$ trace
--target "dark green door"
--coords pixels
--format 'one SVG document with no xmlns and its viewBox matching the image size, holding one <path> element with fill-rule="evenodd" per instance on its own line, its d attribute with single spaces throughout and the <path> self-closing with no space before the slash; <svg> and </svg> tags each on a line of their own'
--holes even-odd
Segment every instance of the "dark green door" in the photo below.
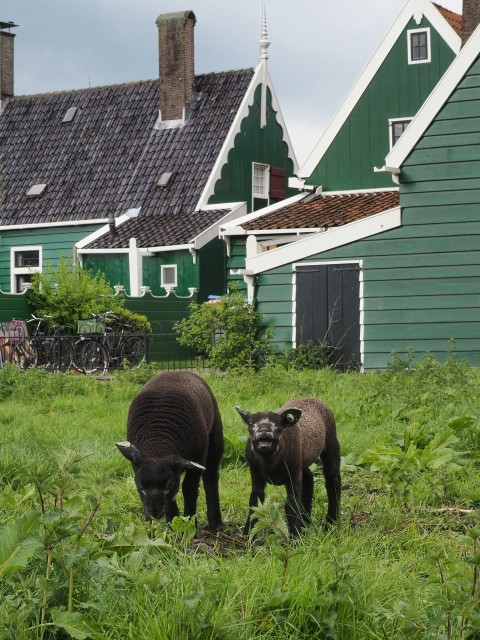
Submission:
<svg viewBox="0 0 480 640">
<path fill-rule="evenodd" d="M 325 265 L 308 265 L 296 267 L 296 345 L 304 344 L 310 340 L 328 344 L 331 349 L 331 359 L 335 367 L 344 370 L 349 366 L 360 365 L 360 329 L 359 264 L 341 263 Z"/>
</svg>

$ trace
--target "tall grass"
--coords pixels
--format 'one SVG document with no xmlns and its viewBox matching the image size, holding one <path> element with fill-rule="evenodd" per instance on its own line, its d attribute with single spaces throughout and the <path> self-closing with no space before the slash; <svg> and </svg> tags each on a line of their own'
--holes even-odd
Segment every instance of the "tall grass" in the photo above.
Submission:
<svg viewBox="0 0 480 640">
<path fill-rule="evenodd" d="M 480 586 L 479 582 L 480 490 L 478 483 L 480 439 L 479 417 L 479 371 L 454 360 L 440 365 L 429 357 L 417 365 L 396 361 L 388 372 L 365 375 L 329 371 L 288 371 L 270 366 L 255 374 L 205 375 L 218 400 L 224 423 L 226 451 L 221 474 L 221 499 L 226 529 L 218 536 L 196 530 L 181 517 L 169 527 L 162 521 L 151 527 L 143 519 L 130 468 L 113 444 L 124 438 L 128 404 L 143 383 L 157 372 L 152 367 L 118 374 L 113 380 L 96 381 L 81 376 L 48 374 L 41 371 L 20 372 L 6 365 L 0 372 L 0 573 L 0 638 L 23 640 L 82 638 L 122 640 L 339 638 L 344 640 L 369 639 L 480 638 Z M 247 513 L 250 480 L 242 455 L 247 431 L 234 408 L 236 404 L 249 411 L 275 409 L 289 399 L 302 396 L 320 396 L 334 410 L 342 451 L 342 519 L 339 527 L 323 530 L 326 500 L 320 466 L 315 468 L 314 523 L 299 540 L 285 540 L 274 523 L 283 516 L 284 489 L 267 487 L 268 501 L 259 515 L 263 531 L 247 539 L 240 535 Z M 203 495 L 199 503 L 199 527 L 207 525 Z M 431 453 L 433 438 L 441 432 L 450 436 Z M 416 446 L 407 450 L 406 432 Z M 393 452 L 385 463 L 384 450 Z"/>
</svg>

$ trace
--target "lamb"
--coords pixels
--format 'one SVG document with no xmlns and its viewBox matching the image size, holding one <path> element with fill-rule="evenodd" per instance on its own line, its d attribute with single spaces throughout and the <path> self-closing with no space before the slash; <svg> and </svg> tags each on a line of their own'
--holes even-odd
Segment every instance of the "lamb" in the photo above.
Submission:
<svg viewBox="0 0 480 640">
<path fill-rule="evenodd" d="M 217 402 L 208 384 L 198 375 L 192 372 L 172 371 L 159 374 L 147 382 L 132 401 L 129 410 L 127 422 L 127 442 L 115 443 L 119 450 L 132 464 L 137 489 L 148 519 L 159 519 L 164 515 L 169 523 L 179 513 L 176 497 L 180 484 L 181 474 L 185 471 L 182 487 L 185 516 L 195 516 L 201 476 L 206 496 L 208 526 L 212 530 L 221 528 L 222 521 L 219 497 L 219 468 L 224 446 L 222 422 Z"/>
<path fill-rule="evenodd" d="M 321 400 L 314 398 L 298 398 L 288 402 L 276 412 L 248 413 L 237 406 L 236 409 L 248 427 L 249 437 L 246 447 L 246 457 L 250 470 L 252 485 L 249 503 L 249 513 L 244 529 L 244 535 L 248 534 L 253 525 L 252 508 L 264 501 L 266 484 L 285 485 L 287 495 L 285 509 L 290 535 L 298 535 L 302 529 L 310 520 L 312 505 L 314 483 L 313 476 L 309 466 L 320 457 L 322 462 L 328 502 L 327 523 L 333 523 L 339 518 L 341 484 L 340 473 L 340 448 L 336 433 L 336 426 L 333 413 Z"/>
</svg>

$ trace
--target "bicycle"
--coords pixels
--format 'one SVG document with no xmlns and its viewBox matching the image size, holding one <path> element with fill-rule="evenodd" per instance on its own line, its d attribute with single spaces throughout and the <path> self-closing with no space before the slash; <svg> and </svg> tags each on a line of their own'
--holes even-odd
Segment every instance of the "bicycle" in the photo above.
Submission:
<svg viewBox="0 0 480 640">
<path fill-rule="evenodd" d="M 90 318 L 106 324 L 103 334 L 82 338 L 84 344 L 81 350 L 80 362 L 84 373 L 99 373 L 104 376 L 112 365 L 119 367 L 124 365 L 135 367 L 140 366 L 141 362 L 145 360 L 145 343 L 143 337 L 132 333 L 132 325 L 118 322 L 118 316 L 112 312 L 107 312 L 100 314 L 90 313 Z M 106 323 L 110 319 L 117 321 L 111 326 L 107 326 Z"/>
<path fill-rule="evenodd" d="M 68 338 L 59 334 L 62 329 L 61 325 L 55 325 L 53 329 L 53 335 L 49 335 L 42 330 L 43 326 L 48 324 L 52 316 L 37 317 L 33 315 L 25 324 L 35 323 L 31 338 L 24 337 L 14 346 L 12 359 L 14 363 L 22 369 L 26 369 L 30 367 L 43 367 L 49 371 L 66 371 L 71 369 L 74 364 L 74 349 L 72 341 Z"/>
</svg>

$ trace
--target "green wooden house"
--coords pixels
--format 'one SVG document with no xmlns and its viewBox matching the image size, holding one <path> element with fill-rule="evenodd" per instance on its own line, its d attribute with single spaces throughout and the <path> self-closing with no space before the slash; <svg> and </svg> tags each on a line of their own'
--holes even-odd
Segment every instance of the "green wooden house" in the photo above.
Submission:
<svg viewBox="0 0 480 640">
<path fill-rule="evenodd" d="M 0 290 L 12 293 L 22 292 L 34 272 L 44 269 L 47 260 L 54 266 L 62 254 L 91 270 L 103 270 L 112 286 L 120 285 L 133 297 L 148 290 L 160 297 L 173 290 L 177 295 L 187 296 L 197 289 L 199 300 L 226 291 L 225 245 L 218 237 L 219 224 L 289 196 L 288 179 L 298 168 L 268 71 L 267 58 L 268 40 L 264 18 L 260 61 L 255 69 L 194 75 L 194 37 L 195 15 L 190 11 L 162 15 L 157 19 L 160 75 L 157 80 L 39 95 L 14 97 L 2 88 L 0 119 L 0 164 L 2 171 L 0 222 Z M 4 32 L 0 45 L 13 45 L 13 36 Z M 2 68 L 1 78 L 9 76 Z"/>
<path fill-rule="evenodd" d="M 366 246 L 371 247 L 372 236 L 398 227 L 401 220 L 398 189 L 384 171 L 385 157 L 394 146 L 460 49 L 461 16 L 427 0 L 409 0 L 301 169 L 289 183 L 301 191 L 282 204 L 254 213 L 220 226 L 229 254 L 230 278 L 245 280 L 250 299 L 255 300 L 258 310 L 264 313 L 265 322 L 275 328 L 274 340 L 277 351 L 313 340 L 327 341 L 333 347 L 333 358 L 341 369 L 356 361 L 366 368 L 384 366 L 386 354 L 400 345 L 378 344 L 371 348 L 383 350 L 379 356 L 366 358 L 369 316 L 371 286 L 366 279 L 367 254 L 360 257 L 352 243 L 365 239 Z"/>
</svg>

